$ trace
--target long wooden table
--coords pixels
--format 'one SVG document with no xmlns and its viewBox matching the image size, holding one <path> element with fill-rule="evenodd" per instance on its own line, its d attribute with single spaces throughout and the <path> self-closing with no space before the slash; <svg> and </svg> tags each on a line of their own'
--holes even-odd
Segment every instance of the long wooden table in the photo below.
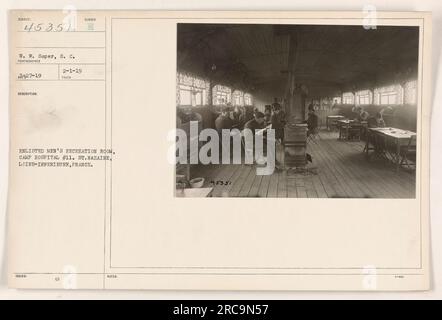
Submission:
<svg viewBox="0 0 442 320">
<path fill-rule="evenodd" d="M 337 121 L 340 120 L 345 119 L 345 117 L 341 115 L 330 115 L 326 117 L 326 126 L 327 130 L 330 130 L 331 126 L 334 125 L 336 126 Z"/>
<path fill-rule="evenodd" d="M 377 154 L 388 158 L 389 154 L 391 159 L 396 166 L 396 170 L 398 170 L 400 165 L 401 151 L 401 146 L 404 146 L 408 144 L 412 136 L 416 136 L 416 133 L 411 131 L 396 128 L 388 127 L 383 128 L 368 128 L 368 133 L 365 147 L 363 152 L 366 152 L 367 158 L 369 158 L 369 151 L 374 150 Z M 392 143 L 394 147 L 392 152 L 388 147 L 388 143 Z M 373 147 L 370 147 L 370 143 L 371 143 Z"/>
</svg>

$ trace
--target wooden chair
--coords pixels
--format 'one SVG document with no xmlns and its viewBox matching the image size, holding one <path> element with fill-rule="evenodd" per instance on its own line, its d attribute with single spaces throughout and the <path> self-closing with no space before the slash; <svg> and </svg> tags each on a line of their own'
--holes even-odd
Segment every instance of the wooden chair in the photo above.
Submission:
<svg viewBox="0 0 442 320">
<path fill-rule="evenodd" d="M 412 168 L 410 169 L 416 168 L 416 155 L 417 151 L 416 142 L 416 135 L 412 135 L 409 139 L 408 143 L 405 145 L 400 147 L 400 155 L 401 159 L 400 162 L 400 166 L 405 165 L 408 169 Z M 412 161 L 412 163 L 409 162 Z"/>
<path fill-rule="evenodd" d="M 345 140 L 349 140 L 356 139 L 360 142 L 361 138 L 362 125 L 358 123 L 346 123 L 344 124 L 340 124 L 339 131 L 340 129 L 340 134 L 339 138 Z"/>
</svg>

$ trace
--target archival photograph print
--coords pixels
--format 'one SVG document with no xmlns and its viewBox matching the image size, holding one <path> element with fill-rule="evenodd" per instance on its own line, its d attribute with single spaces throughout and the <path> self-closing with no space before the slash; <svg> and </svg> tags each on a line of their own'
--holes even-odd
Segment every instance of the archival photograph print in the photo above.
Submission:
<svg viewBox="0 0 442 320">
<path fill-rule="evenodd" d="M 220 24 L 178 23 L 177 30 L 175 182 L 175 197 L 328 198 L 415 198 L 418 136 L 417 132 L 418 98 L 419 27 L 406 26 L 314 25 L 258 24 Z"/>
</svg>

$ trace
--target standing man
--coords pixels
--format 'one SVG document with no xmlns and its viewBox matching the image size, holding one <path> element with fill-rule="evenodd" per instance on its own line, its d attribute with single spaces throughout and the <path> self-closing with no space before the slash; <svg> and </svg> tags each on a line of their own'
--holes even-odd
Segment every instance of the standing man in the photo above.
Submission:
<svg viewBox="0 0 442 320">
<path fill-rule="evenodd" d="M 313 133 L 317 130 L 318 126 L 318 117 L 315 112 L 314 110 L 310 110 L 308 114 L 308 119 L 306 120 L 308 131 L 307 130 L 307 135 L 309 135 Z"/>
<path fill-rule="evenodd" d="M 231 129 L 233 125 L 233 121 L 230 117 L 229 112 L 230 111 L 228 107 L 226 106 L 222 108 L 221 113 L 217 118 L 215 121 L 215 127 L 216 129 L 219 133 L 221 136 L 221 130 L 224 129 Z"/>
<path fill-rule="evenodd" d="M 285 114 L 281 109 L 281 104 L 277 103 L 273 105 L 273 110 L 271 118 L 272 129 L 276 130 L 275 131 L 275 137 L 276 139 L 281 141 L 282 143 L 284 136 L 284 127 L 286 123 Z"/>
</svg>

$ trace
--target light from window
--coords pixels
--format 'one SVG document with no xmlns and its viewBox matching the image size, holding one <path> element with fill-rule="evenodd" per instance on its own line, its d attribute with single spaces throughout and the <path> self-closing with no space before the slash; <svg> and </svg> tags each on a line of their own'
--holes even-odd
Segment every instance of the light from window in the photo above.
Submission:
<svg viewBox="0 0 442 320">
<path fill-rule="evenodd" d="M 350 92 L 348 92 L 343 94 L 343 104 L 354 104 L 354 94 Z"/>
<path fill-rule="evenodd" d="M 333 99 L 333 103 L 340 104 L 341 104 L 341 97 L 334 97 Z"/>
<path fill-rule="evenodd" d="M 220 85 L 215 85 L 213 88 L 212 93 L 213 105 L 226 105 L 226 104 L 231 102 L 231 90 L 229 87 Z"/>
<path fill-rule="evenodd" d="M 383 105 L 397 104 L 397 93 L 393 91 L 391 92 L 385 92 L 380 94 L 380 104 Z"/>
<path fill-rule="evenodd" d="M 243 106 L 244 104 L 244 94 L 243 92 L 239 90 L 235 90 L 232 95 L 233 105 L 236 106 Z"/>
<path fill-rule="evenodd" d="M 365 105 L 369 104 L 369 95 L 362 95 L 364 96 L 359 96 L 359 104 L 361 105 Z"/>
<path fill-rule="evenodd" d="M 356 92 L 356 104 L 361 105 L 367 105 L 371 103 L 371 92 L 368 90 L 364 90 Z"/>
<path fill-rule="evenodd" d="M 191 91 L 190 87 L 187 87 L 183 85 L 180 85 L 179 90 L 179 100 L 180 98 L 179 105 L 182 106 L 188 106 L 192 105 Z"/>
<path fill-rule="evenodd" d="M 402 98 L 403 90 L 401 86 L 402 85 L 396 84 L 394 85 L 393 85 L 377 88 L 374 91 L 374 104 L 381 105 L 403 104 Z"/>
<path fill-rule="evenodd" d="M 177 104 L 180 106 L 200 106 L 207 105 L 208 95 L 208 91 L 210 84 L 207 80 L 193 76 L 193 75 L 185 73 L 177 73 Z"/>
<path fill-rule="evenodd" d="M 252 104 L 252 95 L 248 93 L 244 94 L 244 105 L 249 106 L 253 105 Z"/>
<path fill-rule="evenodd" d="M 416 80 L 412 80 L 405 83 L 404 90 L 405 90 L 404 95 L 404 99 L 405 99 L 404 103 L 409 104 L 416 104 L 417 100 L 417 82 Z"/>
</svg>

